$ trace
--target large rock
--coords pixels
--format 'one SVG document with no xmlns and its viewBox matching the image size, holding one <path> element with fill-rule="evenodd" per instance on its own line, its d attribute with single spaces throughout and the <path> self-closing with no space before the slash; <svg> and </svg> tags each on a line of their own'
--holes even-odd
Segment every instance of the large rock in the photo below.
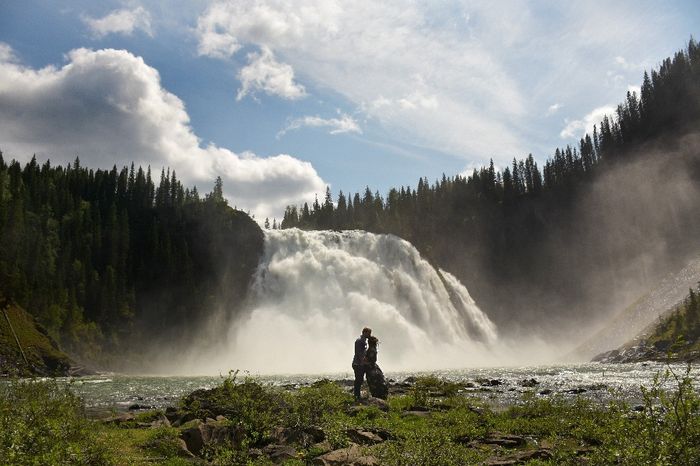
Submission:
<svg viewBox="0 0 700 466">
<path fill-rule="evenodd" d="M 274 429 L 271 434 L 271 438 L 272 442 L 280 444 L 286 444 L 295 443 L 307 447 L 313 444 L 321 442 L 325 440 L 326 436 L 323 430 L 317 426 L 309 426 L 304 428 L 292 428 L 278 427 Z"/>
<path fill-rule="evenodd" d="M 205 446 L 210 445 L 217 445 L 235 447 L 239 447 L 244 438 L 244 433 L 240 427 L 231 425 L 225 422 L 210 420 L 206 423 L 196 420 L 194 425 L 182 431 L 181 436 L 190 452 L 198 455 Z"/>
<path fill-rule="evenodd" d="M 369 398 L 359 400 L 356 404 L 348 408 L 347 414 L 351 415 L 355 415 L 365 407 L 375 407 L 380 410 L 384 412 L 388 412 L 390 408 L 386 401 L 381 399 L 372 397 L 367 397 Z"/>
<path fill-rule="evenodd" d="M 375 433 L 367 430 L 355 429 L 346 429 L 346 434 L 351 441 L 358 444 L 363 445 L 371 445 L 383 442 L 385 440 Z"/>
<path fill-rule="evenodd" d="M 348 448 L 341 449 L 332 451 L 318 457 L 313 460 L 312 464 L 316 466 L 378 466 L 379 464 L 378 460 L 372 456 L 364 454 L 362 448 L 357 445 L 353 445 Z"/>
<path fill-rule="evenodd" d="M 283 445 L 274 444 L 265 446 L 262 450 L 262 453 L 266 455 L 273 463 L 278 464 L 284 463 L 285 461 L 298 458 L 297 455 L 297 451 L 292 447 L 288 445 Z"/>
</svg>

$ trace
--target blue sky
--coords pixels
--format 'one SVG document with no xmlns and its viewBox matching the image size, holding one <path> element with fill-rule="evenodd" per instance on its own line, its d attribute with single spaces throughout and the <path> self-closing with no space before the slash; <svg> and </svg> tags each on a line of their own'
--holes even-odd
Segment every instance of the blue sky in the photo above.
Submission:
<svg viewBox="0 0 700 466">
<path fill-rule="evenodd" d="M 0 146 L 6 157 L 27 160 L 35 152 L 40 160 L 65 163 L 79 155 L 84 164 L 96 167 L 137 163 L 174 167 L 182 181 L 208 192 L 215 176 L 221 175 L 231 204 L 250 210 L 259 219 L 281 215 L 285 205 L 311 199 L 330 185 L 334 193 L 363 190 L 366 185 L 385 193 L 392 186 L 415 185 L 419 176 L 432 178 L 466 172 L 493 159 L 500 167 L 531 152 L 541 162 L 558 146 L 574 142 L 641 81 L 642 73 L 684 46 L 691 35 L 698 36 L 700 5 L 694 1 L 541 2 L 439 1 L 397 2 L 311 0 L 285 1 L 4 1 L 0 3 Z"/>
</svg>

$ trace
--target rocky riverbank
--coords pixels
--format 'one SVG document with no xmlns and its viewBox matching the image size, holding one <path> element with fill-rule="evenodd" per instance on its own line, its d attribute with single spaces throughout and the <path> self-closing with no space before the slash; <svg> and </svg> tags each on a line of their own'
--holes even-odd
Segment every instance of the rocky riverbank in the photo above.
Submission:
<svg viewBox="0 0 700 466">
<path fill-rule="evenodd" d="M 621 401 L 602 406 L 578 397 L 581 392 L 539 397 L 538 380 L 525 378 L 519 385 L 526 390 L 519 404 L 496 410 L 474 396 L 475 390 L 498 388 L 504 384 L 497 379 L 483 379 L 476 382 L 451 382 L 435 377 L 408 377 L 392 384 L 388 401 L 367 397 L 358 403 L 353 401 L 346 381 L 319 380 L 306 386 L 271 387 L 253 379 L 229 378 L 214 388 L 197 390 L 184 397 L 178 405 L 156 410 L 134 408 L 129 412 L 99 420 L 104 429 L 132 439 L 147 438 L 138 445 L 143 456 L 156 451 L 171 462 L 211 464 L 370 465 L 423 464 L 427 465 L 462 464 L 508 465 L 513 464 L 609 464 L 622 458 L 644 459 L 656 453 L 647 451 L 660 442 L 668 442 L 664 448 L 683 448 L 687 457 L 700 458 L 700 447 L 687 445 L 691 440 L 665 430 L 682 421 L 695 436 L 700 435 L 700 424 L 696 404 L 685 419 L 675 419 L 670 412 L 661 431 L 654 432 L 655 439 L 640 437 L 640 430 L 649 417 L 658 417 L 655 405 L 677 399 L 678 395 L 650 400 L 648 405 L 630 406 Z M 686 399 L 695 399 L 692 389 L 682 385 L 679 390 Z"/>
</svg>

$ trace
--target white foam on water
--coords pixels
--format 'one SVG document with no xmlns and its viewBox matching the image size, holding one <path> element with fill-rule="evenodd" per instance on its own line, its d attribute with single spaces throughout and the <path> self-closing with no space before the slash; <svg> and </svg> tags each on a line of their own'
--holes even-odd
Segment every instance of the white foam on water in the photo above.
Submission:
<svg viewBox="0 0 700 466">
<path fill-rule="evenodd" d="M 245 317 L 236 321 L 230 330 L 228 343 L 205 357 L 199 357 L 195 366 L 198 372 L 224 372 L 232 367 L 258 373 L 326 373 L 350 370 L 354 342 L 364 326 L 369 326 L 380 340 L 379 363 L 393 371 L 462 367 L 492 363 L 490 347 L 497 339 L 496 327 L 478 307 L 465 288 L 454 276 L 432 267 L 409 242 L 392 235 L 381 235 L 358 231 L 307 231 L 289 229 L 266 232 L 264 254 L 252 286 L 252 311 Z"/>
</svg>

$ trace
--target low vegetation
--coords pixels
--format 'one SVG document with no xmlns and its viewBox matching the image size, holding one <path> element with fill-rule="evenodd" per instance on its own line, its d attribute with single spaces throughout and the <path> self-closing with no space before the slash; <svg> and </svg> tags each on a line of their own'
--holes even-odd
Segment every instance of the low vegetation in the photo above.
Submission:
<svg viewBox="0 0 700 466">
<path fill-rule="evenodd" d="M 497 411 L 465 394 L 462 385 L 429 376 L 394 385 L 397 392 L 385 403 L 371 398 L 358 405 L 343 385 L 323 379 L 309 386 L 291 390 L 270 386 L 250 378 L 239 379 L 235 373 L 224 379 L 222 385 L 210 390 L 199 390 L 184 398 L 176 409 L 122 415 L 99 421 L 86 418 L 80 399 L 54 381 L 10 382 L 2 386 L 0 401 L 0 456 L 7 464 L 284 464 L 288 465 L 325 464 L 444 465 L 493 464 L 625 464 L 692 465 L 700 461 L 700 399 L 688 372 L 676 373 L 670 367 L 643 390 L 644 402 L 632 408 L 618 396 L 605 406 L 579 398 L 547 397 L 527 392 L 519 404 Z M 660 388 L 668 381 L 675 381 L 675 389 L 666 392 Z"/>
</svg>

